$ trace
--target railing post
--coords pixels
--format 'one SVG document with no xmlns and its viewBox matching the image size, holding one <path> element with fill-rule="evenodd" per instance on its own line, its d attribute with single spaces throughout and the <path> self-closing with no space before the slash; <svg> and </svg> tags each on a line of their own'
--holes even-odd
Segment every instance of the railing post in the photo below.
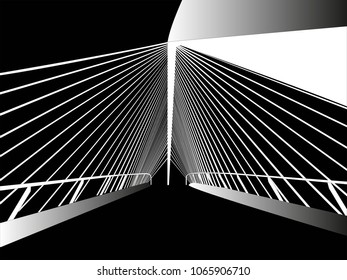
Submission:
<svg viewBox="0 0 347 280">
<path fill-rule="evenodd" d="M 78 186 L 77 187 L 75 192 L 73 196 L 70 201 L 70 204 L 76 202 L 77 198 L 78 195 L 83 185 L 84 181 L 85 180 L 81 180 Z"/>
<path fill-rule="evenodd" d="M 15 207 L 8 220 L 9 221 L 15 219 L 16 216 L 21 209 L 23 204 L 24 204 L 29 195 L 31 191 L 31 187 L 27 187 L 20 199 L 16 206 Z"/>
</svg>

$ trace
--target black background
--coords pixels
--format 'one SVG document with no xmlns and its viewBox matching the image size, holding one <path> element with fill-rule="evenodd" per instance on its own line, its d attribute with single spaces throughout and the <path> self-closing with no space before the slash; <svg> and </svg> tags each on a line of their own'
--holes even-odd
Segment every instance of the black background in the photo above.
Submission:
<svg viewBox="0 0 347 280">
<path fill-rule="evenodd" d="M 342 259 L 346 259 L 347 249 L 346 237 L 236 204 L 192 189 L 184 186 L 184 177 L 173 167 L 170 187 L 166 186 L 166 165 L 154 178 L 154 185 L 150 188 L 16 242 L 0 249 L 0 259 Z M 90 56 L 153 44 L 167 41 L 170 28 L 180 1 L 81 1 L 1 1 L 0 16 L 1 39 L 0 48 L 0 71 L 10 70 Z"/>
<path fill-rule="evenodd" d="M 155 0 L 74 0 L 33 1 L 2 0 L 0 4 L 1 51 L 0 71 L 11 70 L 91 56 L 139 47 L 153 44 L 167 42 L 169 31 L 180 2 L 176 0 L 167 0 L 163 1 Z"/>
</svg>

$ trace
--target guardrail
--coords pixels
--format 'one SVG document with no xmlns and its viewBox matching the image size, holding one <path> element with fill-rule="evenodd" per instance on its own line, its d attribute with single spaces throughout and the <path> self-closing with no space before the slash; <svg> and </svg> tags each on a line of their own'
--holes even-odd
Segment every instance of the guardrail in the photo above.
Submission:
<svg viewBox="0 0 347 280">
<path fill-rule="evenodd" d="M 227 189 L 232 189 L 249 194 L 254 194 L 258 196 L 264 196 L 273 199 L 289 203 L 298 204 L 311 208 L 317 208 L 323 210 L 332 211 L 338 214 L 347 216 L 347 208 L 344 202 L 341 198 L 342 195 L 347 197 L 347 191 L 343 189 L 341 185 L 347 186 L 347 181 L 291 177 L 240 173 L 224 172 L 194 172 L 192 173 L 188 173 L 185 177 L 185 184 L 187 185 L 189 180 L 192 183 L 196 183 L 224 188 Z M 307 187 L 313 191 L 310 196 L 302 192 L 302 189 L 295 186 L 293 184 L 299 181 L 308 183 Z M 325 192 L 322 191 L 321 186 L 322 183 L 326 184 L 329 195 Z M 223 179 L 223 175 L 230 175 L 232 182 L 229 182 L 227 178 Z M 283 180 L 285 184 L 279 186 L 278 180 Z M 257 181 L 250 181 L 250 177 L 256 178 Z M 246 177 L 248 181 L 242 179 L 239 177 Z M 284 191 L 284 185 L 288 189 Z M 288 196 L 291 191 L 292 196 Z"/>
<path fill-rule="evenodd" d="M 71 179 L 70 183 L 76 182 L 73 185 L 78 185 L 72 198 L 76 197 L 76 193 L 82 186 L 86 186 L 85 181 L 89 180 L 100 179 L 104 180 L 100 189 L 104 190 L 112 184 L 111 179 L 115 179 L 118 177 L 124 177 L 119 181 L 122 182 L 131 176 L 132 180 L 128 180 L 123 189 L 120 189 L 121 184 L 117 186 L 117 191 L 109 192 L 101 192 L 98 190 L 99 195 L 88 198 L 83 198 L 78 201 L 70 199 L 67 204 L 52 208 L 44 211 L 18 217 L 12 214 L 15 219 L 0 222 L 0 247 L 1 247 L 33 234 L 90 211 L 147 188 L 151 180 L 151 175 L 144 173 L 139 173 L 135 174 L 123 174 L 104 176 Z M 24 207 L 24 202 L 28 202 L 28 194 L 33 186 L 28 186 L 25 190 L 15 209 L 16 213 Z M 51 185 L 57 181 L 48 183 Z M 143 183 L 144 181 L 148 183 Z"/>
<path fill-rule="evenodd" d="M 278 176 L 266 175 L 249 174 L 241 173 L 220 172 L 193 172 L 185 175 L 185 185 L 189 184 L 188 183 L 188 176 L 196 174 L 211 174 L 230 175 L 244 176 L 255 177 L 264 178 L 283 179 L 292 180 L 303 181 L 320 182 L 324 182 L 328 183 L 329 182 L 339 184 L 343 184 L 347 185 L 347 181 L 332 180 L 314 179 L 301 178 L 293 177 Z"/>
<path fill-rule="evenodd" d="M 17 190 L 25 188 L 25 190 L 6 221 L 14 220 L 18 214 L 37 194 L 41 190 L 46 186 L 50 186 L 59 185 L 51 195 L 48 200 L 43 201 L 38 213 L 44 210 L 49 202 L 53 200 L 54 197 L 64 184 L 73 183 L 68 190 L 65 191 L 65 195 L 58 205 L 56 207 L 77 202 L 88 183 L 92 180 L 104 180 L 96 192 L 96 196 L 100 196 L 104 194 L 114 192 L 130 186 L 139 185 L 146 183 L 152 184 L 152 176 L 148 173 L 132 173 L 128 174 L 121 174 L 107 175 L 88 177 L 74 178 L 62 180 L 55 180 L 43 182 L 36 182 L 21 184 L 17 184 L 0 186 L 0 191 L 11 191 L 0 202 L 0 206 L 6 202 Z M 32 188 L 39 187 L 30 197 L 29 196 L 32 192 Z M 128 180 L 131 176 L 133 180 Z M 117 180 L 120 176 L 121 180 Z"/>
</svg>

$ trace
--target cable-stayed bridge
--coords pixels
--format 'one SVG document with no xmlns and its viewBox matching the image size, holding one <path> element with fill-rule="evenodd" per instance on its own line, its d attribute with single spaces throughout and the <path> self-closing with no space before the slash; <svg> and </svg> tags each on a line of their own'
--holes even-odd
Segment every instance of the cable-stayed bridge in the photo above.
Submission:
<svg viewBox="0 0 347 280">
<path fill-rule="evenodd" d="M 182 175 L 182 181 L 194 188 L 251 207 L 342 234 L 347 236 L 347 188 L 346 166 L 347 132 L 346 105 L 238 63 L 194 49 L 186 41 L 173 38 L 168 42 L 89 57 L 0 72 L 1 118 L 0 223 L 0 245 L 5 245 L 141 190 L 150 186 L 161 168 L 167 166 L 167 184 L 178 179 L 170 177 L 170 165 L 175 165 Z"/>
<path fill-rule="evenodd" d="M 162 44 L 89 58 L 1 73 L 2 85 L 11 79 L 21 82 L 10 88 L 3 88 L 1 94 L 7 99 L 2 114 L 4 143 L 1 156 L 7 163 L 2 169 L 1 194 L 2 242 L 6 243 L 109 202 L 151 183 L 152 179 L 167 160 L 167 112 L 171 110 L 167 105 L 167 44 Z M 344 164 L 346 145 L 346 107 L 241 67 L 180 46 L 175 50 L 176 56 L 172 134 L 172 162 L 193 187 L 205 188 L 209 185 L 215 194 L 252 206 L 278 214 L 344 233 L 341 216 L 346 216 L 346 168 Z M 314 211 L 304 215 L 306 208 Z"/>
</svg>

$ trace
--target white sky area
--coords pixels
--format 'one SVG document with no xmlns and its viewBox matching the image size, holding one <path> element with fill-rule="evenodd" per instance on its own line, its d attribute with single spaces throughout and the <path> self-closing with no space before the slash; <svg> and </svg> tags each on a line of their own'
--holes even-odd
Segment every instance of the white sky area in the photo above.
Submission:
<svg viewBox="0 0 347 280">
<path fill-rule="evenodd" d="M 316 94 L 347 106 L 347 27 L 339 27 L 337 28 L 331 28 L 284 32 L 254 35 L 228 37 L 208 39 L 185 41 L 180 41 L 179 44 L 241 66 Z"/>
</svg>

